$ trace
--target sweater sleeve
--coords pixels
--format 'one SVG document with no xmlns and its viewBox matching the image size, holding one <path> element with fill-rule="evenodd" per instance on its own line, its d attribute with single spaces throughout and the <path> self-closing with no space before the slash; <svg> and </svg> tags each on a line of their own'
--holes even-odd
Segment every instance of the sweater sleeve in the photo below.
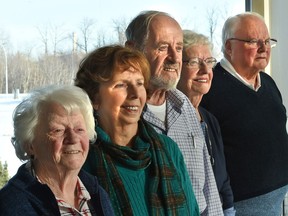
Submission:
<svg viewBox="0 0 288 216">
<path fill-rule="evenodd" d="M 188 206 L 189 206 L 190 215 L 199 215 L 199 209 L 193 190 L 192 184 L 189 176 L 187 171 L 186 164 L 185 164 L 183 156 L 178 146 L 172 139 L 165 135 L 160 134 L 162 135 L 160 135 L 164 142 L 165 146 L 165 147 L 170 155 L 173 163 L 176 169 L 176 171 L 180 179 L 182 187 L 186 197 Z"/>
</svg>

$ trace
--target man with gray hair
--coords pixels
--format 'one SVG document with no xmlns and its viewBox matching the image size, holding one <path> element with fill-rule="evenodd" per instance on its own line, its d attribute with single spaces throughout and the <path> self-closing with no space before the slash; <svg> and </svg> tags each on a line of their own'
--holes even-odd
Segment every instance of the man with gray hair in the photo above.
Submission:
<svg viewBox="0 0 288 216">
<path fill-rule="evenodd" d="M 282 202 L 288 189 L 288 138 L 286 129 L 287 113 L 282 101 L 281 94 L 273 79 L 263 71 L 268 64 L 270 59 L 271 49 L 278 40 L 271 38 L 263 17 L 255 13 L 247 12 L 228 18 L 224 25 L 222 35 L 224 58 L 214 67 L 214 77 L 210 91 L 203 97 L 201 105 L 215 115 L 219 122 L 222 134 L 227 168 L 233 193 L 237 215 L 254 215 L 269 216 L 280 215 Z"/>
<path fill-rule="evenodd" d="M 128 26 L 126 30 L 126 38 L 127 36 L 126 46 L 133 47 L 143 52 L 146 56 L 150 64 L 151 72 L 151 78 L 147 92 L 147 105 L 143 111 L 143 115 L 144 119 L 151 123 L 158 132 L 167 135 L 176 141 L 183 155 L 192 182 L 194 193 L 195 193 L 201 215 L 219 216 L 223 214 L 221 203 L 211 165 L 203 133 L 199 122 L 196 115 L 195 109 L 189 100 L 183 93 L 176 89 L 180 76 L 182 64 L 183 36 L 182 30 L 178 22 L 167 13 L 156 11 L 144 11 L 134 18 Z"/>
</svg>

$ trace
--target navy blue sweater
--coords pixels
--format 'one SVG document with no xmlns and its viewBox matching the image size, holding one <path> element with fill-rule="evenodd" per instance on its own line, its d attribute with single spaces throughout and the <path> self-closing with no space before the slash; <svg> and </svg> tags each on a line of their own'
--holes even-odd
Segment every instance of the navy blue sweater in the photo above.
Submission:
<svg viewBox="0 0 288 216">
<path fill-rule="evenodd" d="M 21 216 L 25 215 L 34 216 L 44 215 L 46 216 L 50 215 L 56 216 L 60 216 L 60 212 L 55 196 L 47 185 L 39 183 L 29 172 L 25 167 L 25 163 L 19 167 L 17 174 L 0 190 L 0 215 L 6 216 L 10 215 L 17 216 Z M 114 215 L 110 201 L 107 194 L 104 189 L 99 186 L 96 177 L 93 176 L 83 171 L 80 170 L 79 177 L 83 183 L 90 194 L 91 198 L 91 204 L 94 208 L 97 216 L 109 216 Z"/>
<path fill-rule="evenodd" d="M 251 89 L 235 78 L 218 63 L 214 70 L 214 76 L 211 88 L 208 94 L 204 95 L 201 105 L 215 115 L 220 124 L 224 146 L 227 168 L 235 201 L 239 201 L 261 195 L 272 191 L 288 184 L 288 137 L 286 129 L 286 123 L 287 119 L 286 110 L 283 104 L 281 95 L 275 83 L 271 77 L 263 72 L 260 72 L 261 80 L 261 87 L 257 92 Z"/>
</svg>

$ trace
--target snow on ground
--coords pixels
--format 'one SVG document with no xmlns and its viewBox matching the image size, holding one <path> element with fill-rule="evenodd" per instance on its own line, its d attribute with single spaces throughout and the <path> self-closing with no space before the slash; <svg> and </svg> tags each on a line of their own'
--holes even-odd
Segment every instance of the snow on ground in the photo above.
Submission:
<svg viewBox="0 0 288 216">
<path fill-rule="evenodd" d="M 12 114 L 15 107 L 20 103 L 22 99 L 25 95 L 19 95 L 19 99 L 14 99 L 14 95 L 12 94 L 0 94 L 0 160 L 3 165 L 5 161 L 6 161 L 8 165 L 8 169 L 9 175 L 11 178 L 17 172 L 18 168 L 22 163 L 17 157 L 15 153 L 14 148 L 11 143 L 11 138 L 13 134 L 13 129 Z"/>
</svg>

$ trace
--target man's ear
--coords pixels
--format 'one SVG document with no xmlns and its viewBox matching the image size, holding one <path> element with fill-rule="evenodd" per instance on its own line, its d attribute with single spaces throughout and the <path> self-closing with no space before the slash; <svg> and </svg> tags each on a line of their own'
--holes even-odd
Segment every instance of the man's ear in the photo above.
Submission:
<svg viewBox="0 0 288 216">
<path fill-rule="evenodd" d="M 33 144 L 29 143 L 25 143 L 24 145 L 25 147 L 23 148 L 25 148 L 28 155 L 35 155 L 34 148 L 33 149 Z"/>
<path fill-rule="evenodd" d="M 228 56 L 231 56 L 232 52 L 231 43 L 228 39 L 225 44 L 225 51 Z"/>
</svg>

